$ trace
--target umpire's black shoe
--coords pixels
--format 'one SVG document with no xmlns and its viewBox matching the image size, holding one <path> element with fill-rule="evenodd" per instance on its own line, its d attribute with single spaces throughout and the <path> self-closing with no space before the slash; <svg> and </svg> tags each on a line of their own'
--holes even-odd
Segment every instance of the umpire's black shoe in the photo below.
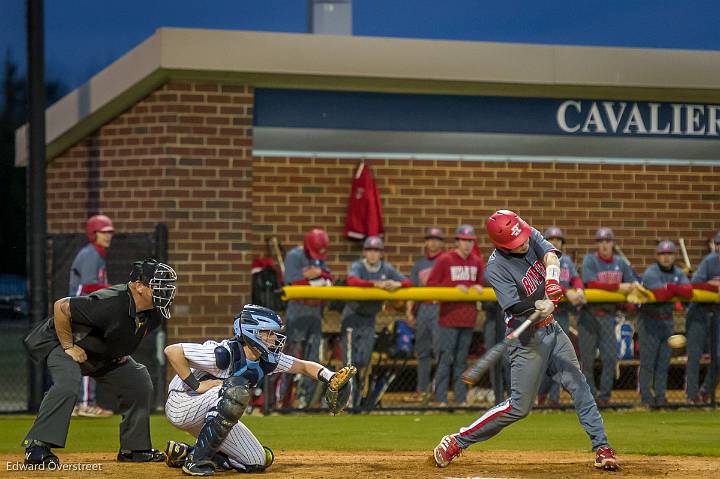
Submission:
<svg viewBox="0 0 720 479">
<path fill-rule="evenodd" d="M 156 449 L 151 449 L 147 450 L 125 451 L 120 451 L 117 456 L 117 460 L 120 462 L 162 462 L 166 459 L 165 453 Z"/>
<path fill-rule="evenodd" d="M 49 447 L 45 445 L 33 444 L 25 449 L 25 457 L 24 464 L 27 465 L 38 466 L 42 465 L 46 467 L 50 465 L 59 466 L 60 463 L 58 457 L 52 453 Z"/>
<path fill-rule="evenodd" d="M 165 461 L 169 468 L 180 468 L 183 466 L 188 455 L 192 450 L 192 446 L 182 442 L 177 442 L 169 439 L 165 451 L 166 459 Z"/>
</svg>

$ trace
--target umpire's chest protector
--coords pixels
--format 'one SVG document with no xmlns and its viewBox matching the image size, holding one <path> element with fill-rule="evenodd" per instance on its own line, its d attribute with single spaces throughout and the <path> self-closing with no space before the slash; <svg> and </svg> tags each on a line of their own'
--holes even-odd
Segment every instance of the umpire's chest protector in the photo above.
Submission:
<svg viewBox="0 0 720 479">
<path fill-rule="evenodd" d="M 261 358 L 257 361 L 249 360 L 244 353 L 243 346 L 237 339 L 227 341 L 227 347 L 223 346 L 217 346 L 214 350 L 217 368 L 224 370 L 229 370 L 229 375 L 232 376 L 242 377 L 247 380 L 249 386 L 255 386 L 262 380 L 265 375 L 273 372 L 278 365 L 277 358 L 271 354 L 269 361 Z"/>
</svg>

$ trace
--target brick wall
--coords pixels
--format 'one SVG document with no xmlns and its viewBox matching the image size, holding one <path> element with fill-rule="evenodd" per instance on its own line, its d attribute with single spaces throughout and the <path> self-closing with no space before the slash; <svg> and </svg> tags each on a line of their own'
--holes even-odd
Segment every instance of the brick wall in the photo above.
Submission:
<svg viewBox="0 0 720 479">
<path fill-rule="evenodd" d="M 341 237 L 351 178 L 359 160 L 262 157 L 252 158 L 252 88 L 200 83 L 173 83 L 163 86 L 51 162 L 48 169 L 48 225 L 50 233 L 81 233 L 86 217 L 99 211 L 112 217 L 119 232 L 151 231 L 158 221 L 169 225 L 169 259 L 179 272 L 179 293 L 169 331 L 171 341 L 227 336 L 231 317 L 249 297 L 249 264 L 253 256 L 263 252 L 266 238 L 276 236 L 287 249 L 302 242 L 303 232 L 316 225 L 328 229 L 332 243 L 330 266 L 343 277 L 350 262 L 360 255 L 361 245 Z M 384 209 L 388 259 L 406 273 L 421 250 L 424 227 L 441 225 L 450 236 L 457 223 L 468 222 L 479 228 L 481 248 L 487 256 L 490 246 L 482 231 L 484 217 L 497 208 L 512 208 L 539 229 L 555 224 L 564 229 L 569 241 L 566 249 L 577 258 L 594 245 L 593 232 L 600 226 L 614 227 L 620 245 L 639 271 L 652 261 L 656 239 L 685 237 L 693 263 L 697 264 L 705 250 L 705 237 L 719 228 L 720 167 L 431 161 L 409 160 L 370 160 L 380 190 Z"/>
<path fill-rule="evenodd" d="M 706 237 L 720 228 L 720 167 L 651 165 L 622 165 L 404 160 L 370 160 L 381 195 L 385 219 L 387 258 L 404 272 L 409 272 L 414 257 L 420 254 L 424 229 L 431 225 L 440 225 L 450 236 L 458 224 L 465 222 L 475 225 L 480 236 L 480 246 L 486 257 L 491 248 L 484 231 L 484 220 L 495 209 L 510 208 L 540 230 L 552 225 L 561 226 L 568 240 L 566 250 L 580 262 L 587 251 L 595 247 L 594 232 L 601 226 L 612 226 L 622 250 L 640 273 L 654 260 L 654 246 L 659 239 L 685 237 L 691 260 L 695 266 L 706 252 Z M 275 234 L 283 244 L 300 244 L 304 231 L 314 226 L 327 227 L 332 243 L 329 265 L 344 276 L 349 263 L 361 253 L 360 244 L 343 238 L 342 231 L 352 175 L 359 160 L 342 159 L 255 157 L 253 161 L 253 227 L 258 236 Z M 255 242 L 256 252 L 262 244 Z"/>
<path fill-rule="evenodd" d="M 249 242 L 253 92 L 251 88 L 197 83 L 172 83 L 162 87 L 52 161 L 48 167 L 48 233 L 74 233 L 83 231 L 86 217 L 99 212 L 111 216 L 118 232 L 152 231 L 156 223 L 167 223 L 169 230 L 169 260 L 179 273 L 179 294 L 169 330 L 170 339 L 226 336 L 230 330 L 229 318 L 245 301 L 249 283 L 245 265 L 250 261 Z"/>
</svg>

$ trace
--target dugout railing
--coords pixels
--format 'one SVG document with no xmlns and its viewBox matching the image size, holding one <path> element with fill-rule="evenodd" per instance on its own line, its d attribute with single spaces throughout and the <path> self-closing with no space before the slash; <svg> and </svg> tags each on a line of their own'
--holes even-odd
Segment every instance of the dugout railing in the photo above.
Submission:
<svg viewBox="0 0 720 479">
<path fill-rule="evenodd" d="M 466 403 L 454 403 L 451 392 L 447 405 L 438 403 L 433 396 L 434 384 L 426 393 L 416 394 L 416 359 L 414 355 L 397 355 L 397 336 L 393 329 L 405 319 L 403 300 L 427 301 L 435 299 L 477 301 L 478 317 L 467 359 L 468 364 L 480 357 L 488 347 L 503 338 L 504 324 L 491 288 L 486 288 L 481 295 L 473 291 L 468 295 L 452 288 L 409 288 L 391 292 L 370 288 L 290 286 L 283 289 L 285 299 L 320 299 L 336 302 L 346 300 L 383 300 L 385 305 L 376 322 L 376 342 L 369 371 L 362 375 L 362 399 L 352 407 L 352 412 L 389 411 L 475 410 L 487 408 L 509 396 L 509 367 L 500 363 L 468 391 Z M 689 401 L 686 392 L 687 348 L 671 349 L 667 378 L 666 402 L 644 403 L 638 389 L 640 374 L 640 332 L 638 326 L 638 306 L 626 307 L 628 299 L 622 294 L 596 290 L 585 290 L 589 303 L 612 302 L 618 304 L 618 310 L 610 320 L 616 323 L 611 336 L 601 338 L 614 353 L 611 396 L 608 401 L 598 401 L 603 408 L 637 408 L 716 407 L 718 368 L 718 339 L 720 318 L 716 313 L 708 318 L 705 339 L 698 361 L 698 392 L 696 400 Z M 322 397 L 317 389 L 303 401 L 303 391 L 292 390 L 281 397 L 272 376 L 266 381 L 261 405 L 268 412 L 323 411 Z M 324 315 L 321 361 L 334 369 L 345 363 L 339 351 L 340 333 L 340 312 L 326 309 Z M 536 407 L 565 409 L 574 407 L 570 395 L 560 388 L 557 403 L 548 394 Z M 571 312 L 568 334 L 580 358 L 579 341 L 583 333 L 578 330 L 578 318 L 583 312 L 581 308 Z M 684 307 L 678 307 L 673 316 L 673 333 L 685 334 L 687 313 Z M 599 400 L 603 361 L 598 347 L 591 364 Z M 709 304 L 717 302 L 717 293 L 696 290 L 692 301 Z M 375 401 L 371 394 L 379 389 L 383 390 L 380 399 Z M 433 378 L 438 364 L 434 357 L 432 364 Z M 299 377 L 292 383 L 299 388 Z M 714 377 L 716 388 L 710 387 Z M 370 395 L 371 402 L 363 402 Z"/>
</svg>

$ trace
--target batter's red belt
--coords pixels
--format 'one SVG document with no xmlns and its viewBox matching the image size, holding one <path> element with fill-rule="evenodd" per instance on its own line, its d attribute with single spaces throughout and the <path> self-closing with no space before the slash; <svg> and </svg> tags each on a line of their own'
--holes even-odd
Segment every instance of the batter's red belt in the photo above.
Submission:
<svg viewBox="0 0 720 479">
<path fill-rule="evenodd" d="M 535 329 L 540 329 L 552 323 L 554 319 L 553 315 L 550 315 L 545 319 L 539 322 L 534 325 Z"/>
<path fill-rule="evenodd" d="M 545 319 L 533 325 L 534 329 L 540 329 L 552 323 L 554 319 L 554 315 L 550 315 Z M 510 321 L 509 326 L 514 329 L 520 326 L 524 320 L 514 319 Z"/>
</svg>

